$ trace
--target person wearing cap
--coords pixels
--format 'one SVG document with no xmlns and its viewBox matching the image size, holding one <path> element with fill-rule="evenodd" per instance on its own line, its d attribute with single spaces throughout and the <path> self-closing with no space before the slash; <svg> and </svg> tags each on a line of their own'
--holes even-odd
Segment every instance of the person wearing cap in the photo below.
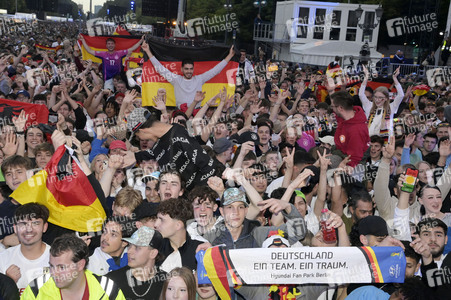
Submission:
<svg viewBox="0 0 451 300">
<path fill-rule="evenodd" d="M 216 140 L 215 141 L 213 145 L 213 149 L 216 155 L 215 157 L 220 163 L 226 167 L 228 167 L 228 162 L 230 162 L 232 157 L 233 151 L 232 145 L 233 147 L 233 145 L 231 141 L 224 137 Z"/>
<path fill-rule="evenodd" d="M 260 247 L 268 235 L 269 231 L 278 230 L 288 231 L 288 226 L 290 226 L 294 236 L 289 237 L 290 244 L 293 244 L 304 237 L 306 233 L 306 225 L 302 217 L 293 205 L 289 203 L 275 199 L 270 199 L 262 201 L 258 204 L 261 210 L 267 209 L 271 212 L 276 214 L 281 212 L 286 219 L 291 221 L 279 226 L 258 226 L 261 224 L 257 221 L 253 221 L 246 218 L 248 212 L 249 206 L 246 199 L 246 194 L 237 188 L 230 188 L 225 190 L 221 198 L 220 212 L 224 220 L 219 227 L 223 229 L 218 237 L 213 240 L 212 245 L 216 245 L 225 244 L 228 249 L 256 248 Z"/>
<path fill-rule="evenodd" d="M 30 101 L 30 94 L 25 90 L 19 90 L 16 95 L 17 97 L 16 99 L 17 101 L 29 103 Z"/>
<path fill-rule="evenodd" d="M 109 272 L 125 267 L 128 263 L 127 248 L 127 243 L 121 239 L 123 238 L 131 236 L 135 228 L 135 223 L 126 217 L 113 216 L 107 219 L 104 223 L 100 240 L 100 247 L 95 248 L 94 253 L 89 258 L 87 269 L 97 275 L 105 275 Z"/>
<path fill-rule="evenodd" d="M 371 247 L 378 246 L 388 235 L 388 229 L 387 224 L 385 220 L 379 216 L 374 216 L 370 215 L 363 218 L 357 223 L 357 227 L 359 238 L 360 243 L 364 246 Z"/>
<path fill-rule="evenodd" d="M 126 143 L 120 140 L 115 140 L 111 142 L 109 148 L 109 155 L 124 155 L 125 151 L 127 151 L 127 148 Z"/>
<path fill-rule="evenodd" d="M 215 175 L 217 166 L 214 161 L 199 144 L 194 138 L 189 135 L 185 128 L 178 124 L 174 124 L 170 125 L 159 121 L 159 117 L 150 113 L 146 108 L 135 108 L 127 118 L 127 129 L 132 132 L 131 138 L 135 135 L 140 139 L 151 140 L 155 142 L 153 148 L 148 150 L 135 153 L 129 152 L 124 159 L 126 165 L 132 165 L 137 160 L 156 159 L 159 165 L 162 170 L 176 170 L 180 172 L 182 178 L 186 183 L 186 189 L 191 190 L 194 186 L 207 183 L 208 178 Z"/>
<path fill-rule="evenodd" d="M 327 135 L 326 136 L 320 137 L 319 140 L 321 142 L 321 146 L 325 148 L 330 149 L 335 146 L 334 137 L 335 136 Z"/>
<path fill-rule="evenodd" d="M 162 265 L 162 269 L 168 272 L 176 267 L 186 267 L 194 271 L 197 267 L 197 262 L 195 256 L 198 246 L 204 243 L 200 241 L 191 239 L 191 238 L 186 229 L 187 221 L 193 218 L 193 207 L 188 201 L 178 198 L 171 198 L 171 199 L 161 202 L 158 209 L 157 219 L 155 223 L 155 229 L 161 233 L 164 239 L 161 246 L 160 251 L 166 258 Z"/>
<path fill-rule="evenodd" d="M 121 92 L 117 93 L 114 97 L 115 101 L 120 105 L 122 105 L 123 100 L 125 96 L 125 94 Z"/>
<path fill-rule="evenodd" d="M 149 46 L 145 41 L 142 46 L 142 50 L 145 52 L 158 73 L 166 79 L 173 85 L 176 100 L 176 104 L 179 108 L 182 103 L 187 103 L 189 107 L 195 96 L 196 92 L 202 90 L 203 84 L 221 72 L 221 70 L 225 67 L 235 54 L 234 46 L 231 47 L 229 53 L 226 58 L 210 70 L 204 73 L 196 75 L 193 75 L 194 71 L 194 61 L 191 59 L 186 59 L 182 61 L 181 71 L 183 76 L 175 74 L 164 67 L 156 58 L 150 50 Z"/>
<path fill-rule="evenodd" d="M 158 268 L 164 258 L 160 251 L 163 241 L 163 237 L 158 231 L 148 227 L 144 226 L 138 229 L 130 238 L 123 238 L 122 240 L 128 243 L 128 266 L 111 272 L 105 275 L 117 283 L 123 292 L 126 299 L 149 299 L 158 300 L 162 290 L 164 282 L 167 277 L 167 273 Z"/>
<path fill-rule="evenodd" d="M 50 274 L 45 274 L 31 281 L 22 294 L 22 299 L 35 299 L 39 300 L 50 299 L 92 299 L 115 300 L 124 300 L 126 299 L 117 282 L 103 276 L 99 276 L 86 269 L 89 259 L 89 249 L 85 242 L 81 239 L 71 234 L 65 234 L 55 239 L 50 249 L 49 266 L 50 264 Z"/>
<path fill-rule="evenodd" d="M 144 176 L 141 180 L 145 185 L 145 200 L 150 203 L 159 203 L 161 199 L 158 192 L 159 181 L 159 177 L 160 173 L 158 172 L 153 172 L 152 174 Z"/>
</svg>

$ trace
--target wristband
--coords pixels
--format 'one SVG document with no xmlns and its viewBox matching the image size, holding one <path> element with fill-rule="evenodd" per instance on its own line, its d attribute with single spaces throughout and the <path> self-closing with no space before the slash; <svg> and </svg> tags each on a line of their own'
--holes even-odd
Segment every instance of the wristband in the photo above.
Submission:
<svg viewBox="0 0 451 300">
<path fill-rule="evenodd" d="M 23 131 L 16 131 L 16 134 L 19 135 L 24 135 L 25 132 Z"/>
</svg>

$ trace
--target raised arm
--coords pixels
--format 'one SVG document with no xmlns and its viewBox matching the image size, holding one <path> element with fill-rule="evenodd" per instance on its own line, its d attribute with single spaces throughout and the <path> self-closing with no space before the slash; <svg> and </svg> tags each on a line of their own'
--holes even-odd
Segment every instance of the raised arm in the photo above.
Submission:
<svg viewBox="0 0 451 300">
<path fill-rule="evenodd" d="M 83 35 L 80 34 L 79 37 L 80 41 L 81 40 L 84 47 L 87 52 L 92 55 L 95 56 L 95 51 L 90 48 L 87 44 L 83 36 Z"/>
<path fill-rule="evenodd" d="M 362 104 L 362 106 L 366 114 L 368 118 L 368 116 L 372 107 L 373 103 L 366 97 L 365 92 L 369 76 L 369 72 L 366 66 L 364 65 L 363 64 L 364 78 L 364 79 L 359 89 L 359 94 L 358 94 Z"/>
<path fill-rule="evenodd" d="M 397 95 L 394 100 L 390 105 L 391 111 L 392 114 L 396 114 L 399 106 L 401 103 L 404 97 L 404 92 L 401 85 L 398 80 L 397 77 L 399 75 L 400 71 L 400 67 L 398 67 L 393 74 L 393 80 L 397 91 Z"/>
<path fill-rule="evenodd" d="M 135 45 L 128 49 L 128 54 L 126 55 L 131 55 L 131 53 L 139 47 L 144 41 L 145 36 L 143 35 L 139 42 L 138 41 Z"/>
</svg>

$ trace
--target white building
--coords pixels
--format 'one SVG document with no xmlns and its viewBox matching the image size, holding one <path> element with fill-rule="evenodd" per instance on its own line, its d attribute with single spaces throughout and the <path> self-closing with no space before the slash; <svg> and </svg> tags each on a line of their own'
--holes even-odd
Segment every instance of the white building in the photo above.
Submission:
<svg viewBox="0 0 451 300">
<path fill-rule="evenodd" d="M 294 62 L 324 66 L 333 61 L 335 56 L 339 56 L 345 59 L 352 55 L 358 61 L 362 45 L 367 41 L 371 51 L 371 60 L 378 60 L 383 56 L 376 51 L 379 28 L 379 23 L 376 16 L 377 5 L 361 5 L 363 12 L 359 21 L 356 11 L 360 6 L 356 4 L 352 4 L 295 0 L 291 1 L 277 2 L 275 24 L 266 24 L 254 25 L 254 40 L 270 44 L 275 50 L 272 56 L 276 59 Z M 364 37 L 364 30 L 358 24 L 374 24 L 378 23 L 374 30 L 368 30 Z"/>
</svg>

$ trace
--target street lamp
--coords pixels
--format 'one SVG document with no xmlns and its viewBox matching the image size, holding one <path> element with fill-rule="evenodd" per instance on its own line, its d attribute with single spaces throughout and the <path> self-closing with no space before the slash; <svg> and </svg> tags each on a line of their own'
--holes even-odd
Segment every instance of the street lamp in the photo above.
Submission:
<svg viewBox="0 0 451 300">
<path fill-rule="evenodd" d="M 232 5 L 231 1 L 233 0 L 226 0 L 226 4 L 225 2 L 224 7 L 225 8 L 227 12 L 226 21 L 226 27 L 224 40 L 224 44 L 228 43 L 227 42 L 228 30 L 228 14 L 231 9 L 232 9 Z"/>
<path fill-rule="evenodd" d="M 363 35 L 365 43 L 364 44 L 361 48 L 360 52 L 361 58 L 361 62 L 365 64 L 369 61 L 370 55 L 369 38 L 373 30 L 379 25 L 383 13 L 383 9 L 380 4 L 379 7 L 375 10 L 376 20 L 374 23 L 365 22 L 365 21 L 361 24 L 359 23 L 362 18 L 363 12 L 364 12 L 360 5 L 360 3 L 358 7 L 355 11 L 358 27 L 363 30 Z"/>
<path fill-rule="evenodd" d="M 257 0 L 253 2 L 253 4 L 255 8 L 259 8 L 259 10 L 258 14 L 262 13 L 261 12 L 261 8 L 266 6 L 267 5 L 267 1 L 265 0 Z"/>
<path fill-rule="evenodd" d="M 376 22 L 374 23 L 365 22 L 365 21 L 361 24 L 359 23 L 362 18 L 363 12 L 364 12 L 359 3 L 359 7 L 355 10 L 358 26 L 358 27 L 362 29 L 363 31 L 364 40 L 370 39 L 369 38 L 369 37 L 372 31 L 379 25 L 383 13 L 383 9 L 380 4 L 379 7 L 375 10 L 376 18 Z"/>
</svg>

